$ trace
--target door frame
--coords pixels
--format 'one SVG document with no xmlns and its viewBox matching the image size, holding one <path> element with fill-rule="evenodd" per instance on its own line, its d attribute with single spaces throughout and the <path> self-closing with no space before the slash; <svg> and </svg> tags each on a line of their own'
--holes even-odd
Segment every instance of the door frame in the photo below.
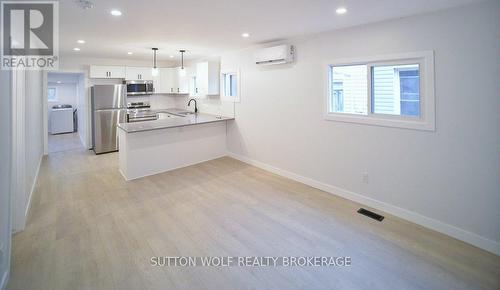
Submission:
<svg viewBox="0 0 500 290">
<path fill-rule="evenodd" d="M 83 141 L 80 137 L 80 139 L 83 144 L 84 148 L 88 149 L 91 147 L 90 142 L 90 125 L 89 127 L 90 120 L 90 116 L 89 109 L 90 103 L 88 83 L 88 71 L 70 70 L 58 70 L 56 71 L 43 71 L 43 104 L 44 108 L 43 115 L 44 130 L 43 134 L 44 138 L 44 155 L 48 155 L 48 112 L 48 98 L 47 94 L 48 86 L 48 73 L 69 73 L 83 75 L 83 78 L 79 78 L 79 83 L 76 85 L 78 86 L 83 85 L 83 92 L 85 100 L 84 104 L 80 104 L 80 106 L 76 109 L 81 110 L 84 120 L 78 120 L 79 123 L 83 121 Z M 80 99 L 79 88 L 77 87 L 77 98 Z M 79 84 L 81 80 L 83 83 Z"/>
<path fill-rule="evenodd" d="M 12 144 L 12 149 L 11 174 L 12 186 L 11 190 L 12 194 L 12 211 L 12 232 L 18 232 L 24 230 L 26 219 L 26 172 L 25 168 L 26 160 L 25 150 L 26 146 L 25 141 L 25 103 L 26 81 L 26 70 L 13 70 L 11 82 L 12 88 Z M 23 85 L 18 85 L 20 81 Z"/>
</svg>

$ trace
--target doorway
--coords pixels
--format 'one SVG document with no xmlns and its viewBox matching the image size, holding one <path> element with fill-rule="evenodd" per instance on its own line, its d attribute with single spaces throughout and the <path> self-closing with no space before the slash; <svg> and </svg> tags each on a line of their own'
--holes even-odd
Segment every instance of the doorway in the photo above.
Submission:
<svg viewBox="0 0 500 290">
<path fill-rule="evenodd" d="M 86 137 L 86 116 L 83 112 L 85 111 L 86 103 L 85 77 L 84 73 L 56 72 L 48 72 L 46 81 L 47 113 L 47 154 L 71 150 L 79 150 L 84 148 Z"/>
</svg>

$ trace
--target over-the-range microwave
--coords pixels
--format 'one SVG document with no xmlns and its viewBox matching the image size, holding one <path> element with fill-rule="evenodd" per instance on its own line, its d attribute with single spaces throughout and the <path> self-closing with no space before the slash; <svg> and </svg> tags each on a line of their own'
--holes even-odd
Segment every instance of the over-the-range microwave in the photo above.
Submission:
<svg viewBox="0 0 500 290">
<path fill-rule="evenodd" d="M 127 90 L 127 95 L 131 96 L 144 95 L 149 95 L 153 94 L 154 90 L 152 81 L 135 80 L 133 81 L 125 81 L 124 83 L 126 84 Z"/>
</svg>

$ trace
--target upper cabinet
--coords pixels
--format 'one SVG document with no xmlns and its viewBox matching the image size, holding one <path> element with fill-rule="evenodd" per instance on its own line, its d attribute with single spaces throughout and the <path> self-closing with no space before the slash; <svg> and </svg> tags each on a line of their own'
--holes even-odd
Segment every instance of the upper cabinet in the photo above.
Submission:
<svg viewBox="0 0 500 290">
<path fill-rule="evenodd" d="M 153 78 L 155 93 L 160 94 L 188 94 L 189 91 L 188 86 L 188 76 L 183 76 L 180 72 L 180 68 L 159 68 L 159 74 Z"/>
<path fill-rule="evenodd" d="M 150 67 L 132 67 L 126 66 L 125 80 L 153 80 L 152 72 L 152 68 Z"/>
<path fill-rule="evenodd" d="M 125 78 L 126 71 L 125 66 L 104 66 L 92 65 L 90 66 L 89 77 L 92 78 Z"/>
<path fill-rule="evenodd" d="M 159 71 L 158 75 L 153 77 L 153 81 L 154 91 L 157 94 L 173 94 L 174 92 L 174 86 L 172 76 L 172 68 L 159 68 L 158 73 Z"/>
<path fill-rule="evenodd" d="M 159 94 L 189 94 L 194 97 L 202 97 L 219 95 L 220 79 L 220 65 L 218 61 L 207 61 L 198 63 L 190 67 L 185 67 L 183 72 L 180 67 L 172 68 L 159 68 L 159 74 L 153 77 L 151 67 L 110 66 L 90 65 L 90 78 L 117 78 L 134 81 L 138 80 L 149 81 L 153 81 L 154 93 Z"/>
<path fill-rule="evenodd" d="M 182 71 L 180 67 L 176 68 L 176 73 L 178 77 L 177 81 L 178 85 L 178 93 L 183 94 L 188 94 L 189 92 L 189 77 L 187 72 L 187 68 L 184 68 L 184 72 L 182 74 Z"/>
<path fill-rule="evenodd" d="M 148 67 L 137 67 L 115 66 L 109 66 L 91 65 L 90 68 L 89 78 L 119 78 L 127 80 L 153 80 L 152 72 L 152 68 Z"/>
<path fill-rule="evenodd" d="M 166 68 L 161 71 L 161 80 L 162 84 L 165 88 L 163 93 L 170 94 L 174 94 L 178 93 L 178 76 L 177 72 L 175 68 Z"/>
<path fill-rule="evenodd" d="M 219 62 L 213 61 L 205 61 L 207 62 L 196 63 L 196 74 L 194 82 L 194 92 L 191 92 L 192 95 L 201 97 L 213 95 L 219 95 L 220 66 Z"/>
</svg>

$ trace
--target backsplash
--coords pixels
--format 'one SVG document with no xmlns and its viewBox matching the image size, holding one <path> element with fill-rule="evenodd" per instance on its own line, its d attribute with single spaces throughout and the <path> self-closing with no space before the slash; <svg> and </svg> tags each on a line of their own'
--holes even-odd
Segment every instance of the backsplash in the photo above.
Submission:
<svg viewBox="0 0 500 290">
<path fill-rule="evenodd" d="M 191 107 L 186 106 L 190 98 L 190 97 L 186 95 L 170 95 L 166 94 L 164 95 L 157 94 L 149 96 L 135 97 L 128 98 L 129 102 L 133 100 L 135 102 L 145 101 L 149 101 L 152 109 L 178 108 L 183 109 L 189 110 L 193 110 L 193 103 Z M 210 98 L 196 98 L 197 103 L 199 111 L 205 113 L 224 116 L 229 117 L 234 117 L 234 103 L 230 102 L 223 101 L 218 97 L 214 97 Z"/>
</svg>

